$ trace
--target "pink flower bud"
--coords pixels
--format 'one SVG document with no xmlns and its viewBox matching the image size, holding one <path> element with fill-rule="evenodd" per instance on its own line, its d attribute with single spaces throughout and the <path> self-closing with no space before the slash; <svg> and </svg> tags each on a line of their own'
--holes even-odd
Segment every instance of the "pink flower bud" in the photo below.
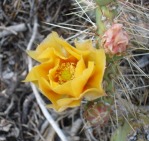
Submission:
<svg viewBox="0 0 149 141">
<path fill-rule="evenodd" d="M 114 24 L 111 28 L 106 31 L 102 38 L 102 43 L 106 53 L 111 54 L 118 54 L 124 52 L 126 50 L 128 43 L 128 36 L 126 32 L 122 29 L 123 25 L 121 24 Z"/>
</svg>

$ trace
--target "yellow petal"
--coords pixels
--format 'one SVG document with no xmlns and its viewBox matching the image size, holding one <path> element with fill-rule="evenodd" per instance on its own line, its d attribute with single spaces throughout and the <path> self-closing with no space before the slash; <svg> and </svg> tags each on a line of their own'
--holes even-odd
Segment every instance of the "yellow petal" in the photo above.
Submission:
<svg viewBox="0 0 149 141">
<path fill-rule="evenodd" d="M 60 59 L 58 59 L 53 62 L 54 63 L 54 67 L 50 69 L 47 75 L 48 75 L 50 81 L 54 81 L 54 76 L 55 78 L 56 71 L 58 68 L 60 63 Z"/>
<path fill-rule="evenodd" d="M 49 84 L 47 80 L 43 78 L 39 78 L 41 79 L 38 81 L 39 85 L 39 88 L 42 92 L 52 103 L 56 108 L 60 108 L 59 107 L 57 104 L 57 99 L 58 101 L 61 97 L 61 96 L 57 94 L 52 91 Z"/>
<path fill-rule="evenodd" d="M 46 61 L 48 60 L 44 60 L 49 58 L 47 57 L 51 58 L 53 56 L 49 56 L 51 55 L 50 52 L 51 54 L 51 49 L 56 53 L 54 54 L 58 56 L 63 59 L 69 58 L 68 57 L 68 53 L 62 45 L 58 42 L 57 41 L 57 37 L 59 40 L 59 37 L 56 32 L 53 32 L 47 36 L 47 38 L 42 41 L 40 45 L 38 45 L 37 49 L 34 51 L 27 51 L 28 55 L 32 57 L 34 59 L 40 62 Z"/>
<path fill-rule="evenodd" d="M 55 54 L 54 48 L 46 48 L 44 51 L 39 54 L 38 54 L 34 51 L 27 51 L 28 55 L 39 62 L 42 62 L 40 63 L 48 61 L 53 59 L 54 60 L 59 57 L 59 56 Z M 65 59 L 65 57 L 61 58 L 64 59 Z"/>
<path fill-rule="evenodd" d="M 62 47 L 65 48 L 65 49 L 69 54 L 73 56 L 79 60 L 80 60 L 82 56 L 86 56 L 90 54 L 90 51 L 86 49 L 87 50 L 83 50 L 79 49 L 81 50 L 75 48 L 68 43 L 64 40 L 60 38 L 56 38 L 56 41 L 60 44 L 61 44 Z M 83 44 L 84 46 L 87 44 Z"/>
<path fill-rule="evenodd" d="M 46 49 L 50 47 L 57 47 L 59 45 L 56 41 L 55 43 L 55 38 L 59 38 L 58 34 L 55 32 L 53 32 L 47 36 L 40 44 L 37 48 L 36 51 L 36 52 L 40 54 L 41 53 Z"/>
<path fill-rule="evenodd" d="M 54 53 L 54 49 L 52 48 L 49 48 L 45 49 L 42 53 L 38 55 L 38 61 L 43 62 L 47 61 L 51 59 L 53 59 L 53 61 L 56 57 Z"/>
<path fill-rule="evenodd" d="M 92 50 L 93 49 L 92 42 L 91 40 L 86 40 L 82 42 L 77 42 L 79 41 L 75 40 L 75 45 L 77 49 L 84 51 Z"/>
<path fill-rule="evenodd" d="M 100 97 L 105 96 L 106 96 L 106 95 L 103 89 L 91 88 L 92 89 L 87 89 L 87 90 L 82 93 L 84 94 L 82 94 L 85 98 L 86 99 L 90 101 L 90 100 L 94 100 Z"/>
<path fill-rule="evenodd" d="M 53 88 L 52 86 L 52 90 L 56 93 L 60 94 L 61 95 L 65 94 L 69 96 L 73 96 L 72 85 L 71 86 L 71 81 L 67 81 L 69 82 L 65 82 L 65 83 L 60 85 L 59 83 L 56 87 Z"/>
<path fill-rule="evenodd" d="M 34 51 L 27 51 L 28 55 L 32 57 L 34 59 L 40 62 L 44 62 L 38 58 L 47 48 L 55 47 L 58 46 L 57 41 L 56 43 L 54 38 L 59 38 L 57 33 L 55 32 L 53 32 L 47 36 L 41 43 L 42 44 L 38 45 L 37 49 Z"/>
<path fill-rule="evenodd" d="M 63 84 L 59 85 L 56 85 L 58 86 L 53 88 L 52 86 L 52 89 L 54 92 L 62 95 L 63 94 L 67 94 L 65 95 L 76 97 L 76 98 L 81 96 L 78 96 L 81 94 L 89 78 L 92 74 L 94 67 L 94 62 L 89 62 L 88 67 L 88 68 L 84 70 L 80 76 L 75 78 L 74 79 L 67 82 Z"/>
<path fill-rule="evenodd" d="M 96 50 L 92 55 L 90 59 L 90 60 L 94 60 L 95 64 L 95 69 L 93 74 L 89 80 L 87 86 L 88 84 L 88 88 L 93 88 L 93 87 L 97 88 L 101 88 L 104 72 L 105 71 L 106 59 L 105 53 L 103 49 L 98 49 L 100 50 Z"/>
<path fill-rule="evenodd" d="M 85 69 L 86 68 L 85 63 L 82 57 L 78 62 L 75 69 L 75 77 L 77 77 L 81 75 Z"/>
<path fill-rule="evenodd" d="M 25 52 L 31 57 L 36 60 L 36 58 L 37 58 L 39 54 L 36 53 L 36 51 L 32 51 L 28 50 Z M 38 61 L 38 60 L 37 59 L 37 61 Z M 40 62 L 40 61 L 39 60 L 39 62 Z"/>
<path fill-rule="evenodd" d="M 65 41 L 60 38 L 55 38 L 57 43 L 58 43 L 70 54 L 79 60 L 81 57 L 81 56 L 75 48 Z"/>
<path fill-rule="evenodd" d="M 24 81 L 25 82 L 29 82 L 38 80 L 40 77 L 44 77 L 44 78 L 48 79 L 48 75 L 47 77 L 49 71 L 53 66 L 53 62 L 46 62 L 44 63 L 43 63 L 37 66 L 33 67 L 31 71 L 29 73 Z"/>
<path fill-rule="evenodd" d="M 75 101 L 77 104 L 78 102 L 80 106 L 80 101 L 82 101 L 75 98 L 62 98 L 64 99 L 59 99 L 57 102 L 57 103 L 60 107 L 69 105 L 73 102 Z"/>
<path fill-rule="evenodd" d="M 57 111 L 60 112 L 68 108 L 69 107 L 75 107 L 80 105 L 81 100 L 79 100 L 72 98 L 62 98 L 66 96 L 64 95 L 65 96 L 59 95 L 57 94 L 52 91 L 50 87 L 51 87 L 46 79 L 42 78 L 39 81 L 39 87 L 42 92 L 42 93 L 53 103 L 48 106 L 49 107 L 53 108 Z"/>
<path fill-rule="evenodd" d="M 93 72 L 94 68 L 94 62 L 89 62 L 88 64 L 88 68 L 84 70 L 81 76 L 77 77 L 73 80 L 72 81 L 72 86 L 73 96 L 76 97 L 80 97 L 78 96 L 82 93 L 85 86 L 88 81 L 88 80 L 91 76 Z"/>
<path fill-rule="evenodd" d="M 43 56 L 47 56 L 48 53 L 49 55 L 48 51 L 45 51 L 49 48 L 53 48 L 55 53 L 55 55 L 59 56 L 60 58 L 65 59 L 69 58 L 70 56 L 71 55 L 78 59 L 79 60 L 81 56 L 81 55 L 85 56 L 89 54 L 90 53 L 88 49 L 87 51 L 87 48 L 92 48 L 91 41 L 89 40 L 83 43 L 76 43 L 78 48 L 80 47 L 81 48 L 81 47 L 85 49 L 86 47 L 86 52 L 84 49 L 82 52 L 82 49 L 79 50 L 75 48 L 68 43 L 64 40 L 59 37 L 56 32 L 52 32 L 51 34 L 47 36 L 47 38 L 42 41 L 40 45 L 38 45 L 37 49 L 34 51 L 27 51 L 28 55 L 32 57 L 34 59 L 40 62 L 46 61 L 48 60 L 45 60 L 41 59 L 41 55 L 43 59 Z M 88 44 L 89 42 L 89 46 Z"/>
<path fill-rule="evenodd" d="M 69 99 L 64 99 L 64 100 L 62 99 L 62 100 L 60 100 L 58 102 L 59 103 L 59 106 L 55 106 L 55 105 L 51 104 L 48 105 L 47 107 L 52 108 L 58 112 L 61 112 L 67 109 L 67 108 L 73 108 L 74 107 L 80 106 L 81 100 L 69 100 Z M 71 101 L 70 104 L 69 101 Z M 67 103 L 67 105 L 65 103 Z M 68 102 L 67 102 L 68 101 Z M 69 103 L 69 104 L 68 103 Z M 63 104 L 64 104 L 64 105 Z M 60 106 L 61 105 L 61 106 Z"/>
</svg>

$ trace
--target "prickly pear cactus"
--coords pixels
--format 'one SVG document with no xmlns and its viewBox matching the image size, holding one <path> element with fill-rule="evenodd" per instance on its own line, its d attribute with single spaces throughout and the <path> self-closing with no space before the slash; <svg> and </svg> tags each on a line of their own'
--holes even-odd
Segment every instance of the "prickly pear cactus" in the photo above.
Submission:
<svg viewBox="0 0 149 141">
<path fill-rule="evenodd" d="M 142 109 L 139 107 L 147 107 L 148 97 L 148 91 L 145 85 L 148 85 L 149 80 L 146 71 L 143 67 L 148 65 L 143 64 L 139 64 L 136 59 L 140 58 L 138 54 L 144 55 L 145 52 L 149 53 L 146 44 L 148 39 L 143 36 L 146 35 L 146 28 L 147 28 L 145 20 L 149 21 L 145 14 L 143 12 L 144 9 L 123 1 L 109 0 L 96 0 L 90 1 L 90 5 L 92 3 L 92 13 L 94 8 L 95 16 L 90 19 L 95 19 L 96 27 L 96 48 L 103 48 L 106 50 L 105 46 L 108 45 L 107 40 L 110 40 L 110 38 L 106 38 L 106 36 L 111 35 L 113 40 L 116 34 L 114 34 L 115 28 L 120 29 L 121 25 L 117 25 L 113 28 L 113 24 L 122 24 L 123 26 L 120 34 L 118 34 L 118 37 L 122 37 L 123 41 L 122 40 L 123 44 L 119 44 L 118 47 L 122 45 L 126 45 L 126 47 L 121 50 L 122 52 L 116 50 L 112 50 L 112 46 L 106 53 L 106 67 L 103 84 L 107 96 L 100 98 L 95 101 L 87 103 L 86 107 L 84 111 L 84 117 L 93 127 L 94 125 L 92 122 L 96 121 L 96 126 L 99 125 L 100 131 L 103 130 L 103 124 L 101 124 L 101 118 L 102 112 L 106 113 L 106 108 L 101 109 L 108 104 L 108 110 L 107 110 L 109 118 L 103 117 L 105 126 L 111 126 L 112 131 L 112 135 L 109 137 L 111 141 L 149 141 L 149 118 L 148 111 Z M 134 20 L 140 20 L 136 26 Z M 88 1 L 84 1 L 84 5 L 88 5 Z M 127 44 L 127 38 L 129 38 L 129 44 Z M 141 77 L 138 77 L 138 74 L 141 74 Z M 100 120 L 97 118 L 100 114 Z M 123 30 L 126 29 L 127 33 Z M 110 45 L 115 43 L 111 42 Z M 116 40 L 120 40 L 117 37 Z M 114 123 L 114 129 L 112 127 Z M 110 50 L 112 52 L 107 52 Z M 87 11 L 88 14 L 90 11 Z"/>
</svg>

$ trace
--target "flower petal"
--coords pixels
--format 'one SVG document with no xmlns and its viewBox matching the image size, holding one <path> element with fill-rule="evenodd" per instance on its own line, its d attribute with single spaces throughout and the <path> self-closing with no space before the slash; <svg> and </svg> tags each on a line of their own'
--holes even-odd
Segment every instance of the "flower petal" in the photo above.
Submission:
<svg viewBox="0 0 149 141">
<path fill-rule="evenodd" d="M 48 79 L 47 74 L 48 76 L 49 68 L 50 70 L 53 66 L 53 62 L 49 61 L 50 62 L 46 62 L 32 68 L 32 69 L 29 73 L 24 81 L 24 82 L 28 82 L 35 81 L 42 77 L 46 78 L 47 79 Z"/>
<path fill-rule="evenodd" d="M 88 68 L 84 70 L 81 76 L 77 77 L 73 80 L 72 81 L 72 85 L 71 83 L 72 87 L 73 95 L 75 97 L 80 97 L 78 96 L 82 93 L 85 86 L 88 81 L 88 80 L 91 76 L 94 70 L 94 62 L 89 62 L 88 64 Z"/>
<path fill-rule="evenodd" d="M 80 105 L 81 100 L 79 98 L 79 100 L 76 98 L 65 98 L 58 100 L 57 103 L 60 107 L 66 106 L 65 107 L 68 105 L 72 104 L 72 102 L 74 102 L 73 105 L 75 102 L 78 106 L 78 103 Z"/>
<path fill-rule="evenodd" d="M 49 35 L 42 41 L 40 45 L 38 45 L 37 49 L 34 51 L 27 51 L 28 55 L 32 57 L 34 59 L 40 62 L 44 62 L 43 61 L 39 59 L 39 57 L 44 51 L 45 53 L 45 51 L 47 48 L 56 47 L 60 45 L 56 42 L 55 41 L 54 37 L 55 38 L 59 38 L 58 34 L 55 32 L 53 32 Z"/>
<path fill-rule="evenodd" d="M 71 85 L 71 81 L 67 81 L 69 82 L 65 82 L 65 83 L 60 85 L 59 83 L 57 86 L 56 85 L 54 82 L 53 85 L 54 83 L 56 87 L 55 87 L 53 88 L 52 86 L 52 90 L 56 93 L 57 93 L 61 95 L 65 95 L 64 94 L 69 96 L 73 96 L 72 86 Z"/>
<path fill-rule="evenodd" d="M 81 56 L 77 51 L 75 48 L 65 41 L 60 38 L 54 38 L 56 39 L 56 43 L 57 42 L 70 54 L 79 60 Z"/>
<path fill-rule="evenodd" d="M 58 34 L 55 32 L 53 32 L 47 36 L 40 44 L 37 48 L 36 51 L 36 52 L 40 54 L 41 53 L 44 51 L 46 51 L 44 50 L 50 47 L 57 47 L 59 45 L 56 41 L 55 43 L 55 38 L 59 38 Z"/>
<path fill-rule="evenodd" d="M 58 68 L 60 63 L 60 59 L 58 59 L 54 61 L 54 67 L 50 69 L 48 74 L 47 74 L 49 78 L 50 84 L 52 80 L 53 81 L 54 81 L 54 77 L 56 73 L 56 71 Z"/>
<path fill-rule="evenodd" d="M 50 99 L 50 100 L 56 109 L 60 108 L 59 107 L 57 104 L 57 100 L 61 98 L 62 96 L 57 94 L 52 91 L 49 84 L 47 80 L 43 78 L 40 78 L 39 82 L 38 80 L 39 86 L 39 88 L 45 96 L 49 99 Z"/>
<path fill-rule="evenodd" d="M 78 62 L 75 69 L 75 75 L 74 73 L 75 77 L 75 78 L 81 75 L 85 69 L 86 68 L 85 63 L 82 57 Z"/>
<path fill-rule="evenodd" d="M 86 89 L 88 90 L 84 91 L 82 95 L 88 100 L 94 100 L 100 97 L 105 96 L 106 96 L 106 95 L 103 89 L 100 89 L 100 90 L 96 88 L 89 88 L 91 89 Z"/>
<path fill-rule="evenodd" d="M 84 70 L 80 76 L 75 78 L 74 79 L 63 84 L 53 88 L 51 89 L 56 93 L 61 94 L 65 94 L 69 96 L 78 97 L 79 97 L 79 96 L 82 92 L 90 76 L 92 75 L 94 67 L 94 62 L 89 62 L 88 67 L 88 68 Z"/>
<path fill-rule="evenodd" d="M 82 42 L 78 42 L 77 40 L 73 41 L 75 42 L 75 45 L 77 49 L 84 51 L 92 50 L 93 49 L 92 42 L 91 40 L 86 40 Z"/>
<path fill-rule="evenodd" d="M 105 69 L 106 62 L 106 58 L 105 53 L 103 49 L 98 49 L 100 50 L 94 50 L 96 51 L 92 54 L 93 55 L 89 57 L 91 57 L 90 60 L 94 60 L 95 64 L 95 69 L 93 74 L 90 78 L 87 84 L 87 88 L 97 88 L 101 90 L 102 90 L 102 85 L 101 87 L 102 83 L 103 77 Z"/>
<path fill-rule="evenodd" d="M 58 112 L 61 112 L 67 109 L 67 108 L 71 108 L 75 107 L 80 106 L 81 101 L 79 100 L 75 100 L 70 103 L 67 105 L 63 106 L 62 103 L 66 103 L 65 102 L 65 100 L 61 103 L 62 102 L 58 102 L 62 104 L 59 105 L 62 105 L 58 107 L 56 106 L 51 104 L 47 105 L 48 108 L 52 108 Z M 66 101 L 67 101 L 67 100 L 66 99 Z"/>
</svg>

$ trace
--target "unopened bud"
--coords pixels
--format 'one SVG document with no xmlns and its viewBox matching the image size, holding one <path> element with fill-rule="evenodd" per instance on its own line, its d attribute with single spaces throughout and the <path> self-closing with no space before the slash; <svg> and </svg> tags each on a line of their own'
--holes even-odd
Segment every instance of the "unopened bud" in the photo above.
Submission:
<svg viewBox="0 0 149 141">
<path fill-rule="evenodd" d="M 96 126 L 100 125 L 101 126 L 108 122 L 110 113 L 110 109 L 109 105 L 107 105 L 101 102 L 97 102 L 99 103 L 90 103 L 87 107 L 84 113 L 84 116 L 85 118 L 91 125 Z"/>
<path fill-rule="evenodd" d="M 119 54 L 125 51 L 127 47 L 128 43 L 128 36 L 126 32 L 127 31 L 124 31 L 122 27 L 124 26 L 121 24 L 115 24 L 105 32 L 102 38 L 102 44 L 104 48 L 106 53 L 109 54 L 113 54 L 111 55 L 118 54 Z"/>
</svg>

